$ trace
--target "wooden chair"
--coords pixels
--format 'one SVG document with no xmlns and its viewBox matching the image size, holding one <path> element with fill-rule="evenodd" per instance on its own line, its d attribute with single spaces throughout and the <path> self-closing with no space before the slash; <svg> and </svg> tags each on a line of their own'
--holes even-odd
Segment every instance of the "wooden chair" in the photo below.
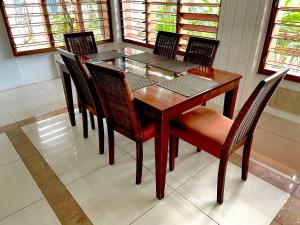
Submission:
<svg viewBox="0 0 300 225">
<path fill-rule="evenodd" d="M 260 82 L 254 91 L 243 106 L 237 117 L 234 121 L 212 110 L 205 107 L 199 107 L 193 110 L 183 114 L 171 122 L 171 131 L 170 162 L 169 164 L 171 172 L 174 168 L 176 151 L 178 151 L 178 142 L 179 138 L 207 152 L 220 159 L 218 175 L 217 196 L 217 200 L 221 205 L 223 202 L 225 179 L 227 164 L 229 156 L 235 152 L 240 147 L 244 145 L 242 164 L 242 179 L 247 180 L 250 153 L 253 136 L 254 131 L 261 114 L 270 98 L 281 81 L 287 73 L 288 69 L 283 69 L 283 70 Z"/>
<path fill-rule="evenodd" d="M 142 118 L 141 113 L 139 115 L 135 105 L 135 101 L 124 74 L 122 71 L 116 70 L 108 67 L 87 63 L 86 65 L 91 75 L 99 97 L 100 97 L 107 123 L 109 142 L 109 164 L 114 165 L 114 130 L 135 141 L 136 143 L 136 184 L 140 184 L 142 179 L 143 151 L 143 143 L 155 136 L 156 128 L 154 123 L 147 118 Z"/>
<path fill-rule="evenodd" d="M 98 51 L 93 32 L 79 32 L 77 33 L 72 33 L 64 34 L 64 37 L 66 45 L 68 51 L 71 52 L 76 55 L 81 56 L 85 55 L 98 53 Z"/>
<path fill-rule="evenodd" d="M 66 45 L 68 51 L 71 52 L 76 55 L 81 56 L 85 55 L 98 53 L 98 51 L 93 32 L 78 32 L 76 33 L 70 33 L 64 34 L 64 37 Z M 93 114 L 90 114 L 91 123 L 93 128 L 94 119 L 92 115 Z M 81 112 L 80 102 L 78 98 L 78 104 L 79 112 Z"/>
<path fill-rule="evenodd" d="M 71 76 L 77 91 L 80 102 L 81 110 L 82 114 L 83 128 L 83 134 L 84 138 L 88 138 L 88 128 L 87 113 L 87 109 L 90 113 L 91 117 L 92 128 L 95 129 L 95 125 L 93 119 L 95 114 L 97 117 L 98 126 L 99 146 L 99 153 L 102 154 L 104 153 L 104 136 L 103 121 L 104 115 L 102 107 L 94 86 L 90 77 L 81 63 L 79 57 L 76 55 L 61 49 L 58 50 Z"/>
<path fill-rule="evenodd" d="M 168 57 L 172 59 L 174 59 L 176 55 L 176 52 L 177 50 L 180 37 L 180 35 L 176 33 L 167 32 L 163 31 L 159 31 L 157 35 L 157 36 L 153 52 L 155 54 Z"/>
<path fill-rule="evenodd" d="M 208 39 L 196 37 L 190 37 L 184 58 L 184 61 L 208 67 L 212 67 L 213 62 L 218 48 L 219 42 L 218 40 Z"/>
</svg>

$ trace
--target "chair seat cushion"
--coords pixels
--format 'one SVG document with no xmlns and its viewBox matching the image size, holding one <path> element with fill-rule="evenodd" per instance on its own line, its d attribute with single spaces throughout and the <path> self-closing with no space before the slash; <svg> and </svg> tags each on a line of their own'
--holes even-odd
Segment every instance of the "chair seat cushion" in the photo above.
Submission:
<svg viewBox="0 0 300 225">
<path fill-rule="evenodd" d="M 219 158 L 220 157 L 221 149 L 225 141 L 231 127 L 234 121 L 230 119 L 215 111 L 205 107 L 200 107 L 193 110 L 183 114 L 171 122 L 171 134 L 182 139 L 215 156 Z"/>
</svg>

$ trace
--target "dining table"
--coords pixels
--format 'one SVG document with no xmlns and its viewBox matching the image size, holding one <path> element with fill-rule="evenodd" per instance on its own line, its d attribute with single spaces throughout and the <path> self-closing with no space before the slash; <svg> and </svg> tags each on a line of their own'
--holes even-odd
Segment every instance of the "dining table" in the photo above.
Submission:
<svg viewBox="0 0 300 225">
<path fill-rule="evenodd" d="M 132 90 L 135 101 L 140 110 L 142 110 L 153 117 L 156 123 L 155 146 L 155 166 L 156 188 L 156 197 L 160 199 L 164 198 L 165 189 L 169 139 L 170 129 L 169 125 L 171 120 L 183 113 L 193 108 L 201 105 L 211 99 L 221 95 L 225 94 L 223 110 L 223 115 L 229 118 L 233 118 L 234 110 L 240 81 L 242 76 L 238 74 L 218 69 L 185 63 L 181 61 L 172 60 L 158 57 L 137 49 L 128 47 L 108 52 L 102 52 L 90 55 L 82 56 L 82 63 L 89 62 L 96 63 L 106 63 L 127 73 L 135 74 L 151 81 L 155 81 L 139 88 Z M 56 61 L 60 70 L 70 122 L 72 126 L 76 126 L 71 80 L 69 72 L 61 59 L 56 56 Z"/>
</svg>

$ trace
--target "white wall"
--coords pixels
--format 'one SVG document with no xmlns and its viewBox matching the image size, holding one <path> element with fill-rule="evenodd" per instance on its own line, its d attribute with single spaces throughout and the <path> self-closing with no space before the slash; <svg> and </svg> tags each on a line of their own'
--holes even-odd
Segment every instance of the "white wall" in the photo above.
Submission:
<svg viewBox="0 0 300 225">
<path fill-rule="evenodd" d="M 3 20 L 2 15 L 0 15 L 0 91 L 47 80 L 55 78 L 59 76 L 53 56 L 56 52 L 45 53 L 26 56 L 16 57 L 13 56 L 12 50 L 9 42 L 8 37 Z M 113 25 L 113 31 L 116 42 L 98 46 L 100 50 L 109 50 L 117 47 L 121 39 L 120 31 L 116 30 L 121 28 L 115 24 L 119 24 L 119 19 L 115 13 L 118 9 L 118 4 L 114 4 L 117 0 L 111 1 Z"/>
<path fill-rule="evenodd" d="M 243 75 L 243 78 L 240 87 L 238 99 L 238 108 L 242 105 L 256 86 L 258 82 L 266 77 L 257 73 L 261 54 L 265 38 L 269 17 L 272 0 L 222 0 L 218 37 L 220 44 L 214 66 L 217 68 L 238 73 Z M 271 108 L 267 108 L 267 111 L 278 116 L 293 120 L 299 120 L 300 117 L 295 115 Z M 300 91 L 300 84 L 298 83 L 287 81 L 283 81 L 280 86 L 293 90 Z M 221 104 L 223 99 L 219 98 L 216 102 Z"/>
</svg>

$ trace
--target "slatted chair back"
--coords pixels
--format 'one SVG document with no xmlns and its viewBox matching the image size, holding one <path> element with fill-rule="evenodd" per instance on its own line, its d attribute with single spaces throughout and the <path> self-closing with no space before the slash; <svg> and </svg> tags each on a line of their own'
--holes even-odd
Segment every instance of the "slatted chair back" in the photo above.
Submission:
<svg viewBox="0 0 300 225">
<path fill-rule="evenodd" d="M 134 98 L 123 72 L 115 68 L 112 68 L 103 64 L 99 65 L 88 63 L 86 65 L 89 71 L 101 101 L 108 126 L 112 129 L 120 132 L 135 140 L 142 140 L 142 133 L 140 121 L 138 117 L 134 102 Z"/>
<path fill-rule="evenodd" d="M 67 48 L 68 51 L 73 53 L 79 56 L 98 53 L 98 51 L 93 32 L 80 32 L 78 33 L 72 33 L 64 34 L 64 37 Z"/>
<path fill-rule="evenodd" d="M 62 58 L 68 70 L 76 88 L 81 104 L 85 104 L 86 105 L 94 108 L 97 107 L 98 113 L 102 111 L 102 109 L 101 105 L 99 101 L 96 97 L 96 90 L 93 84 L 89 75 L 83 66 L 80 61 L 79 56 L 76 55 L 72 53 L 66 51 L 62 49 L 58 49 L 58 51 Z"/>
<path fill-rule="evenodd" d="M 184 58 L 184 61 L 208 67 L 212 67 L 213 62 L 219 45 L 219 41 L 218 40 L 208 39 L 196 37 L 190 37 Z"/>
<path fill-rule="evenodd" d="M 289 69 L 285 68 L 271 76 L 260 82 L 256 88 L 243 106 L 234 122 L 225 142 L 224 148 L 228 153 L 232 149 L 237 145 L 246 139 L 247 137 L 252 136 L 258 121 L 266 105 L 276 89 L 281 81 L 287 73 Z"/>
<path fill-rule="evenodd" d="M 172 59 L 174 59 L 176 55 L 176 52 L 177 50 L 180 37 L 180 35 L 176 33 L 167 32 L 163 31 L 159 31 L 157 35 L 153 53 L 159 55 L 168 57 Z"/>
</svg>

